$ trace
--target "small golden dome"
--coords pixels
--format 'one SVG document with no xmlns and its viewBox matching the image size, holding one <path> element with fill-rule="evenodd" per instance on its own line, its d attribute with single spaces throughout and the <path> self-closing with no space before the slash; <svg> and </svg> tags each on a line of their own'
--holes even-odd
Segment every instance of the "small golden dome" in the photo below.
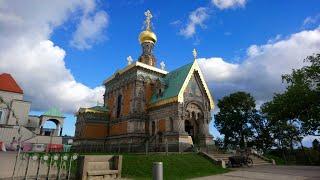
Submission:
<svg viewBox="0 0 320 180">
<path fill-rule="evenodd" d="M 155 34 L 154 32 L 153 34 L 153 32 L 149 30 L 144 30 L 146 31 L 142 31 L 139 36 L 140 45 L 141 44 L 145 42 L 151 42 L 155 44 L 157 40 L 157 38 Z"/>
</svg>

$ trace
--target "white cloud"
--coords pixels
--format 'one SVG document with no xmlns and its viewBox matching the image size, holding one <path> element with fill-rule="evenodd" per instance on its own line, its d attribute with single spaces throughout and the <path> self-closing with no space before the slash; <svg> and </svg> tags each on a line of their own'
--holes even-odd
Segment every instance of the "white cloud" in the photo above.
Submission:
<svg viewBox="0 0 320 180">
<path fill-rule="evenodd" d="M 314 16 L 310 16 L 304 19 L 302 26 L 304 28 L 309 28 L 315 25 L 318 26 L 319 26 L 320 22 L 320 14 L 318 14 Z"/>
<path fill-rule="evenodd" d="M 180 34 L 188 38 L 192 37 L 196 32 L 196 27 L 199 26 L 202 28 L 205 28 L 204 21 L 209 17 L 208 13 L 208 9 L 204 7 L 200 7 L 196 9 L 197 10 L 191 12 L 189 16 L 189 20 L 188 23 L 185 28 L 184 28 L 180 30 Z"/>
<path fill-rule="evenodd" d="M 64 60 L 66 53 L 62 48 L 55 45 L 50 39 L 50 37 L 55 28 L 61 25 L 74 15 L 83 14 L 87 12 L 95 12 L 95 0 L 45 1 L 19 1 L 10 0 L 1 2 L 0 11 L 0 73 L 5 72 L 12 74 L 24 90 L 25 98 L 32 101 L 32 106 L 33 110 L 45 110 L 55 105 L 65 112 L 74 112 L 80 106 L 88 106 L 96 104 L 97 100 L 102 101 L 103 87 L 90 88 L 81 83 L 77 82 L 71 72 L 66 66 Z"/>
<path fill-rule="evenodd" d="M 244 7 L 246 3 L 246 0 L 212 0 L 212 3 L 217 7 L 220 9 L 226 9 L 233 8 Z"/>
<path fill-rule="evenodd" d="M 92 45 L 104 39 L 103 32 L 103 30 L 107 27 L 108 23 L 108 14 L 103 11 L 98 11 L 92 16 L 85 14 L 78 25 L 77 29 L 73 35 L 73 37 L 71 41 L 70 42 L 71 45 L 81 50 L 85 49 L 89 49 L 93 46 Z"/>
<path fill-rule="evenodd" d="M 239 91 L 246 91 L 251 93 L 256 98 L 258 105 L 272 98 L 274 93 L 283 91 L 286 85 L 282 84 L 281 75 L 283 74 L 290 73 L 293 68 L 299 68 L 304 65 L 303 60 L 305 57 L 314 53 L 319 53 L 320 45 L 320 28 L 318 28 L 313 30 L 300 32 L 292 35 L 286 39 L 279 40 L 275 42 L 262 45 L 253 45 L 248 48 L 247 53 L 247 58 L 242 61 L 242 63 L 230 63 L 220 58 L 205 58 L 199 59 L 199 63 L 206 79 L 213 92 L 215 99 L 218 99 L 232 92 Z"/>
</svg>

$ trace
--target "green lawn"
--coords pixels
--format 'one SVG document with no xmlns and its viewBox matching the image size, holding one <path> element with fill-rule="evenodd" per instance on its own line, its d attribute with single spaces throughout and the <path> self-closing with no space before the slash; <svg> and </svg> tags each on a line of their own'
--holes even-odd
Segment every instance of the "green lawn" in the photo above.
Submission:
<svg viewBox="0 0 320 180">
<path fill-rule="evenodd" d="M 137 179 L 152 179 L 152 162 L 163 162 L 164 179 L 167 180 L 183 179 L 197 177 L 205 176 L 227 172 L 228 170 L 215 165 L 211 162 L 205 158 L 200 155 L 193 153 L 188 154 L 175 154 L 163 155 L 159 154 L 149 155 L 141 155 L 129 154 L 123 155 L 122 177 Z"/>
<path fill-rule="evenodd" d="M 219 166 L 214 165 L 211 161 L 200 155 L 196 153 L 187 153 L 181 154 L 175 153 L 166 155 L 164 154 L 151 154 L 147 155 L 141 154 L 122 154 L 123 158 L 122 167 L 122 177 L 133 179 L 152 179 L 152 166 L 153 162 L 163 162 L 164 178 L 166 180 L 186 179 L 189 178 L 205 176 L 228 172 L 228 169 L 224 169 Z M 108 155 L 105 153 L 86 153 L 81 155 Z M 77 170 L 77 161 L 71 165 L 73 165 L 72 171 L 75 173 Z M 42 155 L 45 153 L 37 153 Z M 32 152 L 27 154 L 33 154 Z M 50 155 L 55 154 L 54 152 Z"/>
</svg>

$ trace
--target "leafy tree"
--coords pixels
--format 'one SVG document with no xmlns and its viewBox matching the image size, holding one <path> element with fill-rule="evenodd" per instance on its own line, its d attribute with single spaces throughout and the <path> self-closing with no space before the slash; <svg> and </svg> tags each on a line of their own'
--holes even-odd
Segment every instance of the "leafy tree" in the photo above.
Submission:
<svg viewBox="0 0 320 180">
<path fill-rule="evenodd" d="M 301 123 L 301 130 L 303 134 L 308 135 L 320 135 L 320 53 L 312 56 L 308 56 L 304 61 L 309 64 L 300 69 L 293 70 L 291 74 L 283 75 L 282 77 L 284 81 L 288 83 L 287 91 L 284 93 L 287 97 L 285 102 L 287 109 L 285 110 L 288 117 L 292 119 L 298 119 Z"/>
<path fill-rule="evenodd" d="M 219 137 L 215 140 L 214 139 L 215 146 L 220 149 L 223 149 L 224 145 L 224 141 L 223 138 Z"/>
<path fill-rule="evenodd" d="M 252 143 L 252 146 L 256 146 L 257 149 L 262 150 L 265 152 L 271 148 L 274 144 L 274 140 L 273 137 L 270 132 L 271 130 L 271 123 L 268 118 L 262 117 L 260 114 L 260 117 L 254 118 L 254 119 L 251 123 L 255 133 L 254 134 L 254 139 Z"/>
<path fill-rule="evenodd" d="M 319 150 L 319 141 L 316 139 L 314 139 L 312 143 L 312 148 L 315 150 Z"/>
<path fill-rule="evenodd" d="M 258 121 L 255 119 L 259 118 L 257 111 L 255 108 L 256 104 L 254 99 L 249 93 L 243 92 L 237 92 L 224 97 L 220 101 L 219 99 L 217 106 L 221 109 L 215 116 L 215 123 L 217 128 L 221 134 L 224 134 L 224 146 L 231 145 L 235 147 L 239 145 L 241 148 L 245 147 L 246 143 L 250 143 L 254 137 L 254 131 L 252 126 L 249 122 Z"/>
<path fill-rule="evenodd" d="M 285 148 L 289 148 L 292 150 L 294 146 L 297 142 L 301 142 L 302 138 L 302 134 L 299 128 L 300 124 L 298 120 L 292 116 L 288 102 L 293 98 L 285 94 L 276 94 L 271 101 L 266 103 L 262 105 L 261 110 L 265 118 L 268 119 L 269 124 L 268 128 L 270 135 L 275 143 L 274 145 L 282 149 Z"/>
</svg>

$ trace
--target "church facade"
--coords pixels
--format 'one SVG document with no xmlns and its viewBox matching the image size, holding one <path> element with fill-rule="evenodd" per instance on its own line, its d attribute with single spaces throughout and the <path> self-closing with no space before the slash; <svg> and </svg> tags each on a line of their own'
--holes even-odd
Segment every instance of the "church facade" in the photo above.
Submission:
<svg viewBox="0 0 320 180">
<path fill-rule="evenodd" d="M 209 132 L 209 124 L 211 120 L 211 111 L 214 107 L 213 99 L 196 60 L 196 52 L 194 52 L 194 61 L 170 72 L 164 71 L 164 64 L 161 62 L 161 68 L 156 67 L 157 60 L 153 53 L 157 38 L 150 25 L 151 14 L 148 10 L 146 13 L 146 29 L 140 33 L 139 39 L 142 49 L 142 53 L 137 61 L 133 62 L 129 57 L 128 64 L 124 69 L 118 71 L 103 82 L 105 87 L 104 100 L 104 105 L 87 108 L 80 108 L 76 115 L 77 117 L 75 139 L 75 145 L 96 144 L 103 144 L 107 146 L 114 146 L 118 144 L 126 145 L 130 144 L 138 146 L 140 143 L 142 147 L 147 143 L 155 148 L 163 148 L 165 144 L 169 144 L 173 151 L 183 151 L 195 144 L 202 146 L 213 145 L 213 138 Z"/>
</svg>

